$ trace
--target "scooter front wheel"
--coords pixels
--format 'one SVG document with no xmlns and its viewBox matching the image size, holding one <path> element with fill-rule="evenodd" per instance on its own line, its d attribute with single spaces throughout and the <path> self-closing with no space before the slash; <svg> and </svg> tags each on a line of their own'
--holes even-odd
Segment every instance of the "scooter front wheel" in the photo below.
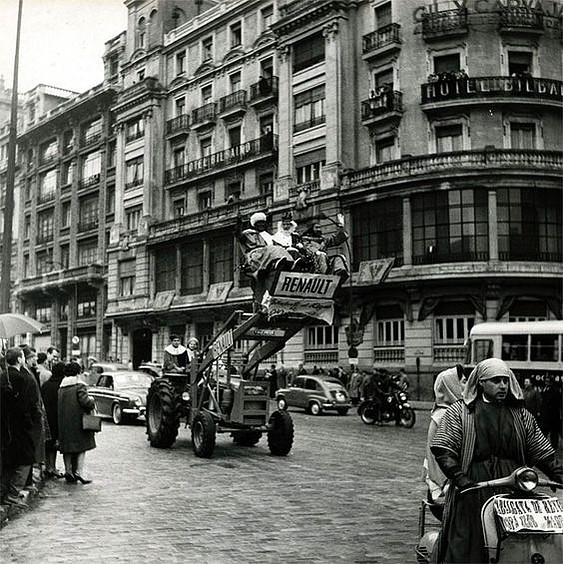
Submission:
<svg viewBox="0 0 563 564">
<path fill-rule="evenodd" d="M 369 425 L 374 425 L 377 419 L 377 415 L 375 409 L 368 405 L 360 406 L 359 413 L 360 417 L 364 424 Z"/>
</svg>

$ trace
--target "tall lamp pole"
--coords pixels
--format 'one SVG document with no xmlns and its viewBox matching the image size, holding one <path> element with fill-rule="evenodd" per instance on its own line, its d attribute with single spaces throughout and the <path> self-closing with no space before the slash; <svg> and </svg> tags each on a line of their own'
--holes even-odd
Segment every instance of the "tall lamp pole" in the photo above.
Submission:
<svg viewBox="0 0 563 564">
<path fill-rule="evenodd" d="M 2 269 L 0 275 L 0 313 L 10 312 L 10 307 L 12 241 L 12 236 L 14 201 L 15 168 L 17 136 L 18 98 L 18 79 L 20 35 L 23 0 L 19 0 L 16 39 L 14 62 L 9 135 L 8 154 L 8 162 L 4 214 L 2 248 Z"/>
</svg>

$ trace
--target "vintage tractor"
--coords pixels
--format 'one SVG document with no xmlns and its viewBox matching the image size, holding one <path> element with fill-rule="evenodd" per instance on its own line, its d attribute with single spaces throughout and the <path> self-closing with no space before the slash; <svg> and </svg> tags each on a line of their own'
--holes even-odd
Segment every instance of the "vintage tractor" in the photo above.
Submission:
<svg viewBox="0 0 563 564">
<path fill-rule="evenodd" d="M 333 306 L 332 297 L 339 281 L 338 276 L 281 272 L 260 310 L 255 313 L 234 312 L 202 352 L 198 360 L 192 362 L 189 374 L 165 373 L 153 381 L 147 396 L 146 430 L 151 446 L 165 448 L 172 446 L 176 439 L 182 418 L 190 428 L 194 453 L 201 457 L 212 457 L 217 433 L 230 433 L 235 443 L 242 446 L 254 446 L 266 432 L 271 455 L 286 456 L 292 448 L 294 431 L 291 416 L 286 412 L 277 410 L 269 412 L 269 382 L 255 379 L 259 365 L 282 349 L 290 338 L 315 319 L 332 320 Z M 242 341 L 250 341 L 247 354 L 241 356 L 234 353 L 235 346 Z"/>
</svg>

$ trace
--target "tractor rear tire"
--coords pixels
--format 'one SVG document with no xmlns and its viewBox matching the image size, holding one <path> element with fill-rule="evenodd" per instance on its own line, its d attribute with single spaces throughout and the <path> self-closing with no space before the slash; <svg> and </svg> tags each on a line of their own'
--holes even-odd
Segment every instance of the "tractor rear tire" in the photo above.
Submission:
<svg viewBox="0 0 563 564">
<path fill-rule="evenodd" d="M 260 440 L 262 436 L 262 431 L 249 431 L 251 432 L 237 433 L 233 433 L 233 443 L 239 446 L 251 447 L 257 444 Z"/>
<path fill-rule="evenodd" d="M 209 458 L 213 455 L 216 439 L 216 423 L 212 416 L 206 412 L 199 412 L 194 418 L 191 425 L 192 439 L 192 447 L 196 456 L 203 458 Z"/>
<path fill-rule="evenodd" d="M 290 414 L 284 411 L 276 411 L 270 416 L 269 424 L 273 426 L 268 432 L 268 446 L 272 455 L 277 456 L 286 456 L 291 450 L 293 444 L 294 434 L 294 425 Z"/>
<path fill-rule="evenodd" d="M 173 445 L 178 434 L 179 424 L 178 398 L 174 388 L 168 380 L 164 379 L 157 379 L 152 383 L 147 395 L 146 422 L 146 432 L 151 446 L 158 448 L 167 448 Z"/>
</svg>

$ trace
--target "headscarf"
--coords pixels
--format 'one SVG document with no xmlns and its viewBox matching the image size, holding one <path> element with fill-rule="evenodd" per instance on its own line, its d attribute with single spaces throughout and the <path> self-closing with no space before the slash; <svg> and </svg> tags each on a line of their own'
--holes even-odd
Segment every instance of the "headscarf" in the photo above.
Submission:
<svg viewBox="0 0 563 564">
<path fill-rule="evenodd" d="M 523 392 L 513 373 L 504 361 L 496 358 L 489 358 L 479 363 L 471 373 L 467 382 L 463 396 L 463 399 L 466 405 L 470 405 L 477 397 L 478 393 L 478 383 L 498 376 L 506 376 L 509 380 L 508 391 L 508 395 L 514 399 L 519 401 L 523 400 Z"/>
<path fill-rule="evenodd" d="M 435 402 L 435 406 L 434 410 L 439 407 L 447 408 L 462 397 L 463 388 L 458 375 L 456 367 L 452 367 L 439 373 L 434 384 Z"/>
<path fill-rule="evenodd" d="M 267 219 L 266 215 L 262 212 L 257 212 L 253 214 L 252 214 L 250 218 L 250 223 L 253 228 L 257 222 L 262 221 L 266 221 Z"/>
</svg>

